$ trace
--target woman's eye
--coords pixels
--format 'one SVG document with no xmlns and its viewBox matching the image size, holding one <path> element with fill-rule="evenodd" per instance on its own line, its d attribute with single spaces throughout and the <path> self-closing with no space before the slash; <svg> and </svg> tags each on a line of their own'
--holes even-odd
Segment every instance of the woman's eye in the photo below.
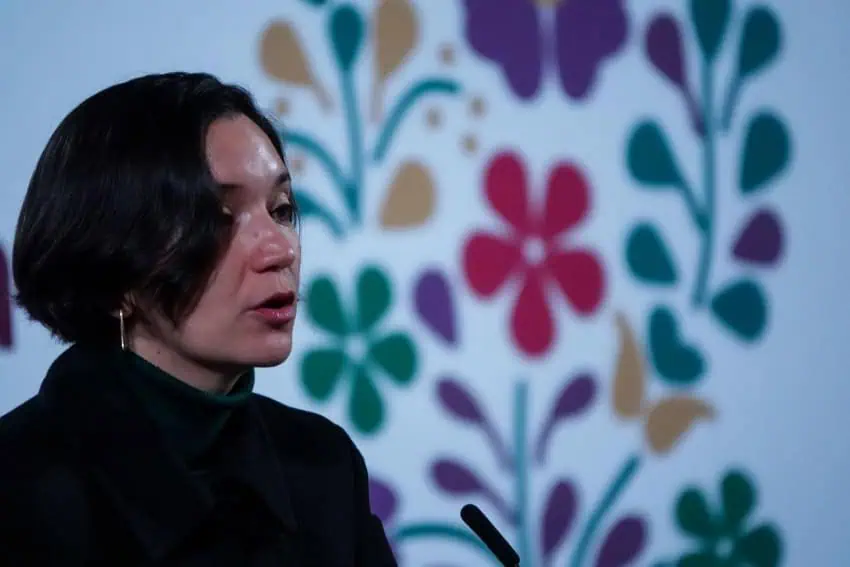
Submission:
<svg viewBox="0 0 850 567">
<path fill-rule="evenodd" d="M 294 208 L 292 204 L 287 203 L 279 206 L 272 211 L 272 215 L 277 222 L 290 224 L 294 222 L 295 218 L 295 212 Z"/>
</svg>

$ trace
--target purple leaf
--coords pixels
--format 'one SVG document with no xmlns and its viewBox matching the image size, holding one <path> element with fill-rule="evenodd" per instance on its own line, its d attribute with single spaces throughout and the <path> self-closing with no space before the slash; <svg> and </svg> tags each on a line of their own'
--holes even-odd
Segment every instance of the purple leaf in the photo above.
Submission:
<svg viewBox="0 0 850 567">
<path fill-rule="evenodd" d="M 380 480 L 374 479 L 370 479 L 369 484 L 369 493 L 371 509 L 374 514 L 385 524 L 391 521 L 397 510 L 397 498 L 395 492 L 389 484 Z"/>
<path fill-rule="evenodd" d="M 563 388 L 544 425 L 537 442 L 535 451 L 538 462 L 542 463 L 545 459 L 545 455 L 549 439 L 556 425 L 561 421 L 578 416 L 588 409 L 595 398 L 596 390 L 596 384 L 591 375 L 585 373 L 574 378 Z"/>
<path fill-rule="evenodd" d="M 454 302 L 447 278 L 436 270 L 427 270 L 419 279 L 415 287 L 415 303 L 416 311 L 427 326 L 446 342 L 450 345 L 455 345 L 457 341 L 457 331 Z"/>
<path fill-rule="evenodd" d="M 682 36 L 676 19 L 670 13 L 664 13 L 656 16 L 651 22 L 646 33 L 645 44 L 646 54 L 653 65 L 682 91 L 687 90 L 687 78 L 684 60 Z"/>
<path fill-rule="evenodd" d="M 482 424 L 486 419 L 480 407 L 475 399 L 470 392 L 463 387 L 458 381 L 451 379 L 444 379 L 439 381 L 437 390 L 440 403 L 446 412 L 461 420 L 475 424 Z"/>
<path fill-rule="evenodd" d="M 10 290 L 10 283 L 9 264 L 5 253 L 2 247 L 0 247 L 0 347 L 11 347 L 13 342 L 12 335 L 12 302 Z"/>
<path fill-rule="evenodd" d="M 548 564 L 553 553 L 564 540 L 568 534 L 575 520 L 577 508 L 577 491 L 573 484 L 567 481 L 559 481 L 552 489 L 548 496 L 544 510 L 541 541 L 544 564 Z"/>
<path fill-rule="evenodd" d="M 487 492 L 484 483 L 480 480 L 476 474 L 471 471 L 463 464 L 452 460 L 443 459 L 436 462 L 432 468 L 432 475 L 437 485 L 444 491 L 450 494 L 457 495 L 467 495 Z"/>
<path fill-rule="evenodd" d="M 774 264 L 780 258 L 783 248 L 783 235 L 778 215 L 769 209 L 759 209 L 748 221 L 736 240 L 733 250 L 734 256 L 745 262 L 767 266 Z"/>
<path fill-rule="evenodd" d="M 646 544 L 647 532 L 645 519 L 637 516 L 631 515 L 622 518 L 614 525 L 605 538 L 595 564 L 596 567 L 619 567 L 627 565 L 638 557 Z"/>
</svg>

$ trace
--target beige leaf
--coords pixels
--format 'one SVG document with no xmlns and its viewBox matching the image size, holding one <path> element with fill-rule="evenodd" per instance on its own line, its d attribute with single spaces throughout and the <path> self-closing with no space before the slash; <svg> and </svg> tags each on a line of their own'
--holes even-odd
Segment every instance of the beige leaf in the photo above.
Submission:
<svg viewBox="0 0 850 567">
<path fill-rule="evenodd" d="M 407 228 L 423 224 L 432 216 L 435 208 L 435 191 L 434 184 L 429 172 L 424 165 L 416 162 L 405 162 L 396 174 L 391 184 L 386 198 L 382 206 L 381 219 L 382 226 L 386 228 Z"/>
<path fill-rule="evenodd" d="M 660 454 L 668 453 L 673 447 L 698 421 L 703 420 L 713 419 L 715 413 L 713 408 L 705 402 L 696 398 L 685 396 L 675 396 L 663 400 L 656 404 L 649 412 L 645 427 L 647 439 L 653 452 Z"/>
<path fill-rule="evenodd" d="M 308 87 L 313 91 L 323 109 L 328 110 L 331 106 L 331 99 L 327 92 L 318 80 L 312 70 L 295 31 L 289 22 L 281 21 L 271 21 L 262 33 L 260 45 L 260 57 L 263 70 L 270 76 L 280 81 L 291 84 Z"/>
<path fill-rule="evenodd" d="M 380 120 L 382 112 L 383 88 L 386 79 L 398 69 L 419 41 L 419 34 L 417 18 L 413 6 L 409 0 L 381 0 L 375 18 L 374 48 L 375 58 L 375 74 L 372 95 L 372 118 L 376 121 Z"/>
<path fill-rule="evenodd" d="M 620 417 L 625 419 L 636 418 L 641 414 L 643 408 L 645 391 L 645 370 L 643 358 L 635 337 L 634 333 L 623 313 L 617 313 L 616 320 L 619 337 L 620 349 L 618 355 L 613 388 L 613 405 L 615 413 Z"/>
</svg>

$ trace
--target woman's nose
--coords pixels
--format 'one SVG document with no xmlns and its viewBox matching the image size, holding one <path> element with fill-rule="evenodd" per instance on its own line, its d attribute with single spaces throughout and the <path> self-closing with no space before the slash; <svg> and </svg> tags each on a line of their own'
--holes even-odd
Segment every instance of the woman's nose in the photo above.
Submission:
<svg viewBox="0 0 850 567">
<path fill-rule="evenodd" d="M 281 270 L 291 265 L 296 260 L 296 252 L 295 247 L 287 236 L 278 229 L 272 229 L 258 236 L 258 244 L 257 248 L 254 252 L 254 269 L 258 271 L 274 271 Z"/>
</svg>

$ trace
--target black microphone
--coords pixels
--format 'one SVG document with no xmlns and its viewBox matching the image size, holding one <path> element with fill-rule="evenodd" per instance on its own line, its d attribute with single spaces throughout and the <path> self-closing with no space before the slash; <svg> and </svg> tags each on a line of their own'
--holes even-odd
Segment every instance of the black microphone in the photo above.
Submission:
<svg viewBox="0 0 850 567">
<path fill-rule="evenodd" d="M 504 567 L 519 567 L 520 563 L 520 558 L 517 553 L 497 529 L 477 506 L 473 504 L 467 504 L 462 507 L 460 514 L 461 518 L 467 525 L 481 540 L 500 562 Z"/>
</svg>

